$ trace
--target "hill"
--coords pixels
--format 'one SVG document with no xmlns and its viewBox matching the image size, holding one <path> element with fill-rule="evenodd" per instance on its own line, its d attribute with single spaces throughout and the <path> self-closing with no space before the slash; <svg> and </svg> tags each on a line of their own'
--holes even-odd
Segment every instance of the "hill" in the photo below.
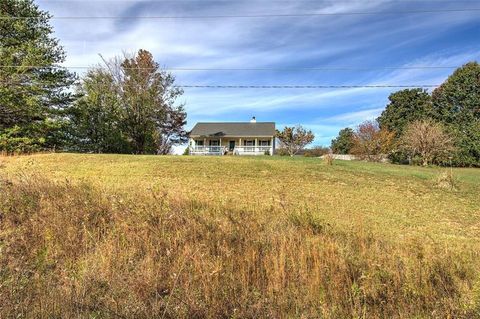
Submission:
<svg viewBox="0 0 480 319">
<path fill-rule="evenodd" d="M 1 318 L 21 313 L 28 317 L 66 317 L 129 318 L 254 317 L 396 318 L 480 317 L 480 200 L 480 169 L 427 168 L 338 161 L 331 167 L 316 158 L 242 157 L 178 157 L 47 154 L 31 156 L 0 158 L 0 280 Z"/>
</svg>

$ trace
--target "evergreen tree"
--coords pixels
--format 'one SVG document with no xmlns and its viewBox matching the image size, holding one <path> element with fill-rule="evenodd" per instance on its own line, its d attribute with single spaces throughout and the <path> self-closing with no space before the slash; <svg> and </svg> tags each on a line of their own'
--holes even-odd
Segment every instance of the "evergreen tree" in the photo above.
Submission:
<svg viewBox="0 0 480 319">
<path fill-rule="evenodd" d="M 430 117 L 432 112 L 432 104 L 431 97 L 427 91 L 419 88 L 415 89 L 406 89 L 392 93 L 389 97 L 390 102 L 377 120 L 381 128 L 394 132 L 397 138 L 401 136 L 406 126 L 413 121 L 425 119 Z"/>
<path fill-rule="evenodd" d="M 345 128 L 340 130 L 338 136 L 334 139 L 331 142 L 331 149 L 334 154 L 350 154 L 350 152 L 353 146 L 354 131 L 350 128 Z"/>
<path fill-rule="evenodd" d="M 63 112 L 72 100 L 72 95 L 66 90 L 74 81 L 74 76 L 64 69 L 57 66 L 65 60 L 65 53 L 58 40 L 53 37 L 53 29 L 49 23 L 50 15 L 46 12 L 42 11 L 30 0 L 2 0 L 0 7 L 0 73 L 0 150 L 10 152 L 27 152 L 61 147 L 64 139 L 62 129 L 64 125 Z"/>
<path fill-rule="evenodd" d="M 470 166 L 480 166 L 480 65 L 475 62 L 471 62 L 458 69 L 438 88 L 432 93 L 433 103 L 433 110 L 436 120 L 444 123 L 455 138 L 455 144 L 458 150 L 456 155 L 453 160 L 455 165 Z"/>
</svg>

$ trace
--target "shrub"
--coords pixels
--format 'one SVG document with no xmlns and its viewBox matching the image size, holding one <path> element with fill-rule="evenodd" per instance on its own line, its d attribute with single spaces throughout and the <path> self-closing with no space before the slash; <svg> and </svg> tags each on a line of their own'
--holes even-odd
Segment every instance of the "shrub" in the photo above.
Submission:
<svg viewBox="0 0 480 319">
<path fill-rule="evenodd" d="M 320 157 L 330 152 L 330 149 L 326 147 L 318 146 L 312 148 L 304 151 L 304 156 L 307 157 Z"/>
<path fill-rule="evenodd" d="M 456 190 L 457 188 L 457 180 L 453 173 L 453 171 L 449 169 L 440 173 L 437 178 L 435 184 L 436 187 L 444 189 L 452 190 Z"/>
<path fill-rule="evenodd" d="M 333 165 L 334 159 L 334 158 L 333 154 L 327 154 L 323 156 L 323 159 L 326 165 Z"/>
<path fill-rule="evenodd" d="M 275 154 L 279 156 L 290 156 L 289 152 L 288 151 L 288 150 L 283 147 L 280 147 L 275 150 Z"/>
<path fill-rule="evenodd" d="M 371 161 L 381 161 L 394 150 L 395 140 L 395 134 L 384 129 L 380 129 L 377 122 L 371 121 L 366 121 L 358 126 L 354 134 L 353 145 L 351 153 L 361 159 Z"/>
<path fill-rule="evenodd" d="M 448 134 L 446 134 L 441 124 L 428 120 L 422 120 L 420 121 L 416 121 L 408 125 L 402 138 L 402 148 L 409 154 L 411 158 L 418 158 L 424 166 L 431 164 L 440 164 L 446 161 L 451 155 L 454 149 L 452 140 Z"/>
</svg>

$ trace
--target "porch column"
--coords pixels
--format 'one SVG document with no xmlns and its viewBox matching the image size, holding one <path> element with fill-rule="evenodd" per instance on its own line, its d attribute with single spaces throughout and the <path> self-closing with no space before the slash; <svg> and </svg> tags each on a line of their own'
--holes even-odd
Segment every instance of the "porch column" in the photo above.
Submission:
<svg viewBox="0 0 480 319">
<path fill-rule="evenodd" d="M 239 138 L 239 146 L 238 155 L 240 155 L 240 150 L 242 150 L 242 146 L 243 148 L 242 143 L 242 138 Z"/>
<path fill-rule="evenodd" d="M 258 151 L 258 140 L 259 139 L 255 138 L 254 153 L 257 153 Z"/>
<path fill-rule="evenodd" d="M 273 136 L 271 140 L 270 151 L 270 155 L 273 156 L 274 148 L 274 139 Z"/>
<path fill-rule="evenodd" d="M 219 149 L 220 155 L 223 155 L 222 148 L 222 140 L 220 137 L 219 142 Z"/>
</svg>

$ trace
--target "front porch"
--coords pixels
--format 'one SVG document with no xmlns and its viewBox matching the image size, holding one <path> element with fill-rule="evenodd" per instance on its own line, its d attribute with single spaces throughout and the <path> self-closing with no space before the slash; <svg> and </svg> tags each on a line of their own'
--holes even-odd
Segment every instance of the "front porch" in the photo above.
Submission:
<svg viewBox="0 0 480 319">
<path fill-rule="evenodd" d="M 189 144 L 189 150 L 191 155 L 215 155 L 219 156 L 228 155 L 273 155 L 274 151 L 274 141 L 273 137 L 263 137 L 259 138 L 247 137 L 225 137 L 219 138 L 205 137 L 203 138 L 191 138 Z"/>
</svg>

